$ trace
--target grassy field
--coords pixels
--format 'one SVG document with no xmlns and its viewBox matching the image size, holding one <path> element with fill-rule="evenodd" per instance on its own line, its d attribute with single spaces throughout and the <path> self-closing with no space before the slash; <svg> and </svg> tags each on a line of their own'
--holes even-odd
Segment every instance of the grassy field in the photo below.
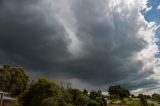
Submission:
<svg viewBox="0 0 160 106">
<path fill-rule="evenodd" d="M 111 100 L 108 99 L 107 101 L 108 105 L 106 106 L 141 106 L 139 100 L 139 98 L 124 98 L 123 102 L 122 104 L 121 100 L 117 99 Z M 160 106 L 160 104 L 158 102 L 150 100 L 147 100 L 148 106 Z"/>
<path fill-rule="evenodd" d="M 107 99 L 108 106 L 140 106 L 139 103 L 139 99 L 137 98 L 133 98 L 127 97 L 129 98 L 124 98 L 122 103 L 122 100 L 118 99 L 111 99 L 113 100 Z"/>
<path fill-rule="evenodd" d="M 160 106 L 160 104 L 158 102 L 150 100 L 148 100 L 146 101 L 150 104 L 154 104 L 154 106 Z"/>
</svg>

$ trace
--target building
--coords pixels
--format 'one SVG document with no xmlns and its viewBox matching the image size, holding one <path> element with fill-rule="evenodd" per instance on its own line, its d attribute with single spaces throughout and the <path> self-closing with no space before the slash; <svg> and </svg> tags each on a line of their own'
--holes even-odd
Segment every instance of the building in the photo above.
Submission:
<svg viewBox="0 0 160 106">
<path fill-rule="evenodd" d="M 9 103 L 15 101 L 15 99 L 8 96 L 9 94 L 10 93 L 0 91 L 0 106 L 8 106 Z"/>
</svg>

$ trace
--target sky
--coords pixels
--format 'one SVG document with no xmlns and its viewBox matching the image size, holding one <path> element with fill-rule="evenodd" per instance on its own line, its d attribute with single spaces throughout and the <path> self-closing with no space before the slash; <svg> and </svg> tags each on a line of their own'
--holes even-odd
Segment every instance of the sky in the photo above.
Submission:
<svg viewBox="0 0 160 106">
<path fill-rule="evenodd" d="M 0 65 L 7 64 L 11 64 L 17 66 L 23 66 L 27 71 L 32 79 L 34 79 L 40 76 L 44 76 L 57 82 L 71 82 L 73 87 L 84 89 L 84 88 L 91 89 L 99 89 L 104 90 L 109 86 L 115 84 L 120 84 L 132 90 L 144 88 L 157 87 L 160 82 L 160 57 L 159 50 L 160 42 L 159 44 L 160 31 L 159 27 L 160 21 L 160 0 L 104 0 L 0 0 Z"/>
</svg>

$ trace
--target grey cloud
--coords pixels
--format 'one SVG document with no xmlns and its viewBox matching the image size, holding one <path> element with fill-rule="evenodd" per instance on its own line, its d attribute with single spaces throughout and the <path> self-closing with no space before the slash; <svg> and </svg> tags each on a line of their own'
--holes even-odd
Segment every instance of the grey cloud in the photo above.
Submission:
<svg viewBox="0 0 160 106">
<path fill-rule="evenodd" d="M 38 1 L 31 0 L 27 2 L 18 0 L 17 1 L 7 0 L 6 0 L 1 7 L 0 14 L 0 41 L 0 45 L 1 51 L 2 53 L 3 51 L 6 56 L 6 60 L 10 61 L 16 64 L 27 65 L 27 67 L 36 67 L 34 66 L 39 67 L 43 70 L 49 66 L 49 67 L 53 65 L 52 62 L 57 64 L 57 60 L 61 58 L 67 57 L 69 55 L 67 52 L 67 39 L 63 39 L 65 38 L 65 33 L 63 27 L 53 15 L 53 21 L 49 23 L 48 23 L 46 19 L 47 19 L 46 13 L 42 13 L 45 11 L 47 12 L 48 11 L 38 5 Z"/>
<path fill-rule="evenodd" d="M 80 1 L 76 2 L 71 6 L 73 6 L 74 14 L 77 20 L 78 25 L 77 35 L 80 41 L 82 41 L 84 46 L 84 52 L 87 52 L 89 54 L 87 57 L 83 58 L 79 61 L 77 61 L 84 65 L 82 66 L 80 65 L 73 69 L 78 71 L 73 75 L 73 77 L 76 73 L 76 76 L 80 77 L 80 79 L 90 81 L 90 83 L 95 84 L 109 84 L 119 82 L 119 80 L 126 81 L 129 85 L 129 81 L 137 79 L 145 78 L 153 74 L 153 70 L 152 68 L 148 70 L 147 70 L 140 74 L 139 72 L 141 72 L 144 65 L 142 61 L 136 60 L 130 60 L 131 56 L 132 56 L 143 49 L 148 45 L 146 41 L 145 40 L 141 38 L 137 38 L 136 34 L 141 26 L 136 24 L 138 21 L 137 14 L 128 13 L 129 17 L 123 17 L 122 14 L 115 11 L 111 11 L 110 16 L 105 16 L 105 13 L 103 13 L 104 8 L 104 4 L 99 4 L 95 1 L 90 0 L 86 0 L 84 1 Z M 112 22 L 110 22 L 110 18 L 112 18 Z M 92 75 L 87 75 L 90 74 Z"/>
<path fill-rule="evenodd" d="M 74 24 L 76 29 L 75 34 L 78 39 L 82 44 L 82 55 L 79 55 L 76 59 L 68 49 L 69 46 L 72 42 L 72 40 L 66 33 L 65 27 L 57 16 L 58 10 L 56 9 L 52 11 L 53 8 L 51 8 L 52 4 L 48 3 L 48 5 L 42 5 L 43 1 L 39 0 L 2 0 L 0 7 L 0 64 L 11 63 L 23 66 L 30 70 L 42 73 L 50 78 L 59 77 L 59 81 L 62 77 L 68 79 L 74 78 L 91 85 L 95 86 L 95 88 L 116 83 L 120 83 L 130 88 L 137 88 L 142 86 L 140 85 L 146 86 L 151 84 L 155 84 L 158 82 L 155 80 L 147 80 L 136 81 L 139 79 L 144 79 L 150 76 L 153 72 L 152 67 L 144 71 L 143 68 L 145 64 L 144 64 L 142 60 L 135 60 L 131 57 L 149 45 L 143 38 L 138 38 L 137 33 L 141 26 L 137 24 L 138 20 L 138 13 L 136 9 L 132 12 L 126 9 L 119 13 L 117 11 L 106 9 L 107 8 L 103 1 L 90 0 L 86 0 L 68 1 L 70 5 L 70 10 L 73 14 L 73 18 L 76 20 L 76 24 Z M 47 2 L 52 2 L 49 0 L 45 1 Z M 51 1 L 56 4 L 56 1 Z M 65 10 L 65 8 L 61 8 Z"/>
</svg>

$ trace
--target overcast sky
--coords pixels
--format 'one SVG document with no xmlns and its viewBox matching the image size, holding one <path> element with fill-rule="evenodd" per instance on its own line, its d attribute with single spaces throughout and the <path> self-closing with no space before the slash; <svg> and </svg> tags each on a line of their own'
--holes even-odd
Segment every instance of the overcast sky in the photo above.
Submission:
<svg viewBox="0 0 160 106">
<path fill-rule="evenodd" d="M 160 76 L 160 65 L 158 45 L 158 34 L 157 32 L 159 23 L 158 18 L 152 19 L 153 14 L 148 13 L 153 10 L 159 13 L 160 10 L 158 4 L 154 5 L 151 3 L 147 3 L 147 0 L 72 0 L 0 0 L 0 64 L 10 64 L 18 66 L 23 66 L 28 72 L 31 78 L 36 78 L 39 76 L 45 76 L 53 80 L 58 81 L 71 82 L 73 87 L 76 87 L 81 89 L 85 88 L 92 89 L 100 89 L 104 90 L 108 86 L 114 84 L 121 84 L 130 89 L 144 88 L 156 86 L 159 84 Z"/>
</svg>

